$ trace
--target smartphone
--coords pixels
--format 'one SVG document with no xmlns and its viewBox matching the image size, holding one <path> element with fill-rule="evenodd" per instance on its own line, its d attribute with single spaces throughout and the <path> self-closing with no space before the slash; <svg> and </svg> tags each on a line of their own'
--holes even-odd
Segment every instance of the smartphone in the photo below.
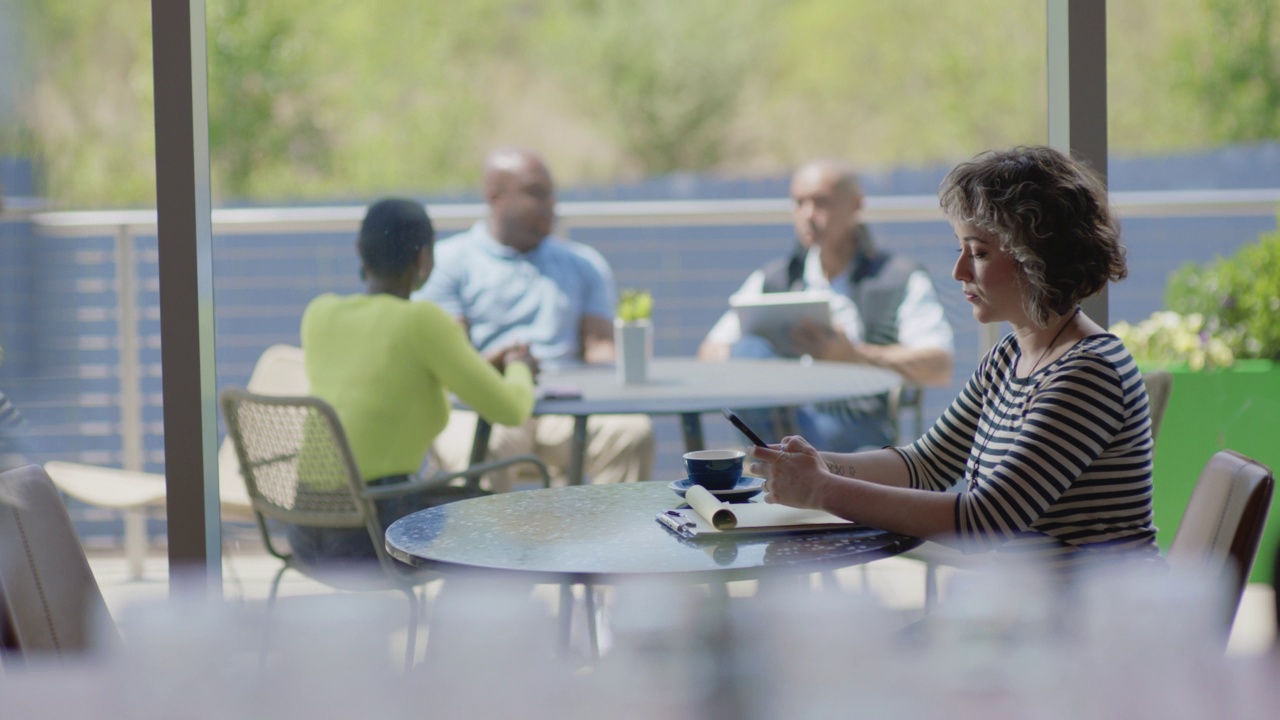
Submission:
<svg viewBox="0 0 1280 720">
<path fill-rule="evenodd" d="M 574 400 L 582 398 L 582 392 L 580 387 L 575 384 L 566 383 L 540 385 L 538 388 L 538 395 L 539 399 L 550 400 Z"/>
<path fill-rule="evenodd" d="M 725 407 L 722 411 L 723 415 L 756 446 L 767 447 L 766 443 L 738 417 L 735 413 Z"/>
</svg>

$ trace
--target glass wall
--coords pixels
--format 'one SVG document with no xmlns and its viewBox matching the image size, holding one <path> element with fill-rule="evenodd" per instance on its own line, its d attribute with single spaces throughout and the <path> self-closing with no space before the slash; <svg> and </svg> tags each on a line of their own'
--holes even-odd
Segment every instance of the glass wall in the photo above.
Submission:
<svg viewBox="0 0 1280 720">
<path fill-rule="evenodd" d="M 931 272 L 958 338 L 955 383 L 926 394 L 926 421 L 933 418 L 976 364 L 979 331 L 949 279 L 955 240 L 931 208 L 937 182 L 952 164 L 989 147 L 1046 141 L 1045 7 L 1020 0 L 861 2 L 598 2 L 503 0 L 439 3 L 379 0 L 358 6 L 335 2 L 207 0 L 210 151 L 214 200 L 216 323 L 219 387 L 244 384 L 261 352 L 274 343 L 296 344 L 304 305 L 318 293 L 360 291 L 353 235 L 365 204 L 388 193 L 425 199 L 444 236 L 464 228 L 485 212 L 478 189 L 482 156 L 497 145 L 524 144 L 545 156 L 560 188 L 561 231 L 602 251 L 622 286 L 654 289 L 658 354 L 691 355 L 748 273 L 793 245 L 787 197 L 790 169 L 808 158 L 835 155 L 863 170 L 869 227 L 883 246 L 912 255 Z M 0 173 L 4 213 L 0 228 L 0 387 L 28 421 L 21 435 L 26 457 L 159 472 L 164 469 L 156 237 L 149 210 L 155 206 L 149 6 L 146 2 L 0 1 Z M 1258 122 L 1234 130 L 1216 107 L 1248 107 L 1250 92 L 1212 96 L 1234 48 L 1253 48 L 1249 36 L 1233 34 L 1263 3 L 1220 0 L 1109 3 L 1110 181 L 1119 193 L 1275 187 L 1275 131 Z M 1165 198 L 1164 210 L 1125 210 L 1132 276 L 1111 291 L 1112 319 L 1138 320 L 1161 306 L 1164 280 L 1181 261 L 1210 259 L 1274 227 L 1274 214 L 1231 215 L 1209 206 L 1186 218 Z M 767 210 L 737 218 L 625 213 L 631 220 L 602 219 L 596 202 L 703 201 L 756 200 Z M 121 541 L 118 514 L 77 504 L 76 517 L 88 540 L 114 546 Z M 659 477 L 678 471 L 679 432 L 674 422 L 659 421 Z M 729 429 L 708 422 L 709 442 L 732 439 Z"/>
</svg>

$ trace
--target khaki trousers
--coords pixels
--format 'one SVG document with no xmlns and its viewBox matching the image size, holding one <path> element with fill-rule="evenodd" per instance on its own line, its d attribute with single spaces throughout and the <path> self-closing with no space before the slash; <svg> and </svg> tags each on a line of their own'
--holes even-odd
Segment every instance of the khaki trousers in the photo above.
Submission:
<svg viewBox="0 0 1280 720">
<path fill-rule="evenodd" d="M 650 480 L 654 463 L 655 445 L 650 417 L 643 415 L 601 415 L 588 418 L 584 482 L 596 484 Z M 555 484 L 566 484 L 574 420 L 573 416 L 549 415 L 532 418 L 522 425 L 514 427 L 493 425 L 487 459 L 499 459 L 521 454 L 535 454 L 549 465 Z M 445 429 L 437 438 L 433 446 L 434 456 L 444 469 L 452 471 L 464 469 L 469 462 L 477 418 L 474 412 L 454 410 Z M 512 468 L 487 475 L 489 490 L 504 492 L 532 477 Z"/>
</svg>

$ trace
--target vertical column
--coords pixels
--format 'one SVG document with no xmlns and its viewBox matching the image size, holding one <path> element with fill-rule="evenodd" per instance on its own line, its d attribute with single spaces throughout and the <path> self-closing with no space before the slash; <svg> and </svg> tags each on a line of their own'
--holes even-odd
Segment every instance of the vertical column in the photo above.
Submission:
<svg viewBox="0 0 1280 720">
<path fill-rule="evenodd" d="M 1048 137 L 1050 146 L 1085 160 L 1106 179 L 1108 146 L 1106 27 L 1106 0 L 1047 0 Z M 1108 291 L 1104 289 L 1084 302 L 1084 312 L 1104 327 L 1109 326 Z"/>
<path fill-rule="evenodd" d="M 216 447 L 216 392 L 213 308 L 211 206 L 209 181 L 205 14 L 204 0 L 151 0 L 155 106 L 158 229 L 165 451 L 170 574 L 201 585 L 210 593 L 221 594 L 221 558 Z"/>
</svg>

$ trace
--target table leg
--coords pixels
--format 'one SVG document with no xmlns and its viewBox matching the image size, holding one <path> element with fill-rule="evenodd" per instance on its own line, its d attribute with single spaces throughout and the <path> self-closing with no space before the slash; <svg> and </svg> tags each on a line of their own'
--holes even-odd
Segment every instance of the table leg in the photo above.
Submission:
<svg viewBox="0 0 1280 720">
<path fill-rule="evenodd" d="M 567 657 L 570 649 L 572 622 L 572 613 L 574 605 L 573 586 L 572 582 L 563 582 L 560 586 L 559 611 L 560 619 L 561 651 L 563 656 Z"/>
<path fill-rule="evenodd" d="M 924 601 L 924 606 L 925 614 L 928 615 L 932 613 L 936 606 L 938 591 L 938 579 L 937 575 L 938 565 L 931 560 L 926 560 L 925 594 Z"/>
<path fill-rule="evenodd" d="M 701 450 L 705 448 L 705 444 L 701 421 L 701 415 L 698 413 L 683 413 L 681 416 L 681 426 L 685 444 L 686 452 L 691 452 Z"/>
<path fill-rule="evenodd" d="M 569 466 L 567 472 L 569 485 L 582 485 L 584 481 L 585 462 L 587 449 L 587 415 L 574 416 L 574 426 L 570 449 Z"/>
<path fill-rule="evenodd" d="M 590 654 L 593 661 L 598 661 L 600 657 L 597 616 L 597 609 L 595 593 L 595 587 L 590 583 L 584 583 L 584 597 Z"/>
<path fill-rule="evenodd" d="M 560 651 L 566 658 L 571 650 L 573 618 L 576 602 L 573 590 L 575 583 L 566 581 L 560 584 L 559 614 L 560 628 Z M 596 663 L 600 658 L 599 629 L 597 619 L 596 589 L 592 583 L 583 583 L 585 619 L 591 660 Z"/>
</svg>

